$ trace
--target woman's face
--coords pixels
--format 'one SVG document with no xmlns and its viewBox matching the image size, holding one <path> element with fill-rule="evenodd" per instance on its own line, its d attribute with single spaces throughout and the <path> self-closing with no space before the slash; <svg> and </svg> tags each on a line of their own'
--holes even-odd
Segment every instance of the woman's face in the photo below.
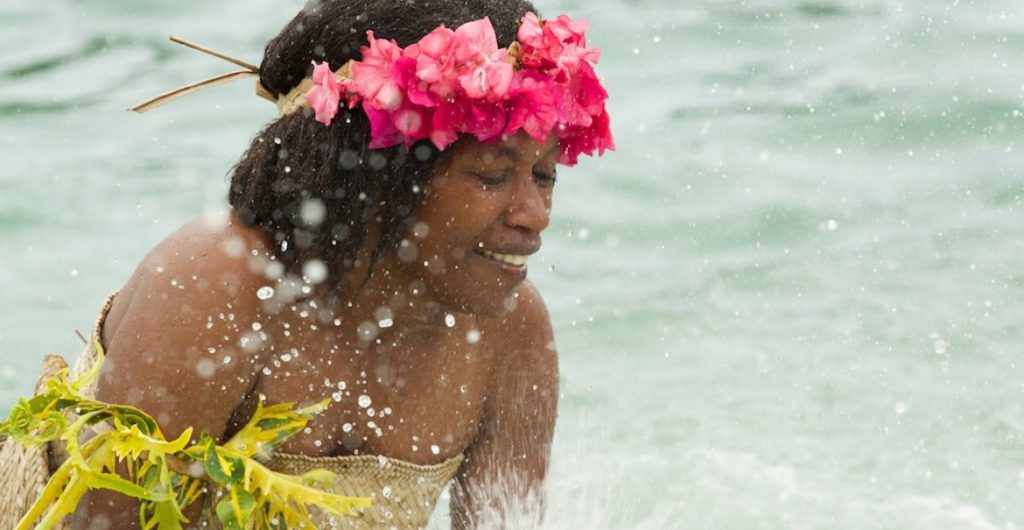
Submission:
<svg viewBox="0 0 1024 530">
<path fill-rule="evenodd" d="M 472 139 L 464 139 L 457 143 L 451 157 L 437 168 L 428 180 L 423 198 L 414 217 L 413 233 L 399 253 L 400 259 L 410 265 L 414 280 L 421 282 L 425 293 L 444 305 L 461 311 L 488 316 L 497 316 L 510 308 L 512 291 L 526 278 L 528 257 L 539 250 L 541 243 L 540 235 L 549 224 L 555 169 L 559 151 L 555 136 L 541 144 L 521 132 L 504 140 L 484 145 Z"/>
</svg>

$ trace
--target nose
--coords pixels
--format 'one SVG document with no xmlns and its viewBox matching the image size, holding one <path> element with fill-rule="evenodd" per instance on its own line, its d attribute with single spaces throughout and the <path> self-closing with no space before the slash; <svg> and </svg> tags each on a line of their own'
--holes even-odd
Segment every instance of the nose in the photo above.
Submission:
<svg viewBox="0 0 1024 530">
<path fill-rule="evenodd" d="M 518 179 L 511 198 L 511 202 L 506 213 L 506 224 L 512 227 L 524 230 L 534 234 L 538 234 L 548 227 L 550 220 L 550 192 L 548 188 L 542 188 L 530 174 Z"/>
</svg>

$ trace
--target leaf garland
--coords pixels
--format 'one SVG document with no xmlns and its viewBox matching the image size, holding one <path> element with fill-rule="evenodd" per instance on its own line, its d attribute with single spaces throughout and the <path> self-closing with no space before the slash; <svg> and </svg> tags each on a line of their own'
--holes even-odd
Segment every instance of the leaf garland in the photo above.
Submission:
<svg viewBox="0 0 1024 530">
<path fill-rule="evenodd" d="M 335 474 L 323 469 L 296 476 L 272 471 L 256 459 L 267 460 L 276 447 L 305 427 L 310 418 L 325 409 L 329 399 L 305 408 L 294 408 L 290 402 L 265 407 L 262 400 L 248 423 L 222 446 L 204 431 L 196 443 L 190 444 L 192 429 L 186 429 L 177 439 L 167 441 L 154 418 L 137 408 L 92 400 L 81 395 L 81 390 L 98 378 L 104 355 L 101 344 L 96 343 L 97 359 L 88 372 L 70 382 L 66 368 L 47 381 L 47 390 L 14 406 L 7 420 L 0 424 L 0 436 L 5 435 L 26 446 L 39 446 L 59 439 L 65 442 L 69 458 L 54 472 L 40 495 L 14 530 L 49 530 L 73 512 L 84 494 L 91 489 L 110 489 L 141 501 L 139 519 L 143 530 L 181 530 L 188 521 L 182 512 L 208 488 L 217 498 L 215 513 L 226 530 L 316 528 L 311 518 L 311 507 L 341 517 L 358 515 L 358 509 L 370 506 L 370 498 L 339 496 L 321 489 L 336 480 Z M 82 433 L 88 428 L 100 433 L 82 443 Z M 79 417 L 69 424 L 65 412 L 73 412 Z M 116 471 L 119 464 L 128 470 L 123 476 Z"/>
</svg>

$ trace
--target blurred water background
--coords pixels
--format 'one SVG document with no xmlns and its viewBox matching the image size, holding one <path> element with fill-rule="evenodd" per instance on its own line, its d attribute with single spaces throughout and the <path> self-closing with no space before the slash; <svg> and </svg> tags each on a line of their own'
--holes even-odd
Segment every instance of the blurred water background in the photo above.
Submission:
<svg viewBox="0 0 1024 530">
<path fill-rule="evenodd" d="M 549 528 L 641 529 L 1008 529 L 1024 527 L 1024 211 L 1024 4 L 1018 0 L 693 0 L 540 1 L 543 13 L 567 12 L 592 21 L 591 41 L 604 51 L 600 73 L 606 78 L 619 152 L 560 172 L 552 227 L 530 272 L 550 306 L 562 358 L 562 399 L 550 483 Z M 141 117 L 123 110 L 138 100 L 228 69 L 225 64 L 168 43 L 171 32 L 258 63 L 264 44 L 301 5 L 298 1 L 6 0 L 0 6 L 0 312 L 0 411 L 29 392 L 43 353 L 75 357 L 81 346 L 72 330 L 87 331 L 104 295 L 122 285 L 146 250 L 189 218 L 225 208 L 226 175 L 253 135 L 275 112 L 243 82 L 202 92 Z"/>
</svg>

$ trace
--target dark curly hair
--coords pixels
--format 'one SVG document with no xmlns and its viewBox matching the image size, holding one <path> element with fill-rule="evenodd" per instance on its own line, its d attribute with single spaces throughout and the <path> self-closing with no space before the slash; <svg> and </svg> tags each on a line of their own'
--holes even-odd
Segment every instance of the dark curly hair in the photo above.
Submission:
<svg viewBox="0 0 1024 530">
<path fill-rule="evenodd" d="M 245 224 L 263 229 L 275 243 L 275 254 L 290 274 L 301 275 L 303 263 L 316 258 L 326 264 L 329 276 L 324 285 L 336 296 L 343 293 L 369 230 L 376 224 L 380 232 L 363 285 L 380 258 L 400 244 L 431 170 L 443 161 L 443 154 L 428 141 L 383 149 L 369 150 L 370 126 L 365 113 L 359 108 L 340 112 L 329 127 L 315 121 L 309 108 L 275 120 L 259 133 L 232 172 L 228 201 Z M 285 94 L 311 74 L 313 61 L 327 61 L 334 70 L 351 59 L 361 59 L 360 47 L 366 45 L 366 31 L 372 29 L 376 38 L 395 39 L 401 47 L 409 46 L 443 23 L 450 28 L 488 16 L 495 30 L 500 47 L 514 42 L 522 16 L 536 9 L 524 0 L 461 0 L 428 2 L 421 0 L 328 0 L 310 3 L 267 45 L 260 69 L 260 83 L 275 95 Z"/>
</svg>

